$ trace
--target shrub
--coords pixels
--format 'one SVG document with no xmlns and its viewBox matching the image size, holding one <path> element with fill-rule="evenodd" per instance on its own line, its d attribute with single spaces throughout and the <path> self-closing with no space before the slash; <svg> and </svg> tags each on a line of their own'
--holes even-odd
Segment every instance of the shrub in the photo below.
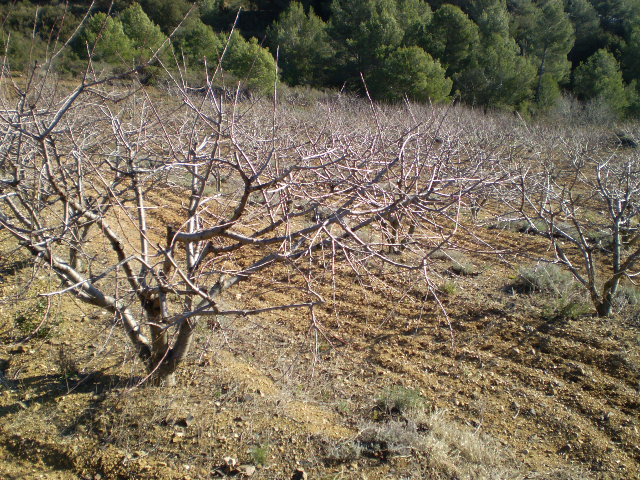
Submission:
<svg viewBox="0 0 640 480">
<path fill-rule="evenodd" d="M 372 91 L 378 97 L 393 101 L 401 100 L 406 97 L 412 100 L 420 102 L 430 101 L 439 102 L 445 100 L 451 92 L 453 81 L 446 77 L 445 70 L 440 63 L 419 47 L 401 47 L 391 53 L 384 63 L 383 68 L 374 75 L 371 84 Z"/>
<path fill-rule="evenodd" d="M 620 285 L 615 296 L 614 301 L 615 306 L 621 309 L 628 307 L 634 307 L 640 305 L 640 288 L 630 285 Z"/>
<path fill-rule="evenodd" d="M 91 52 L 93 61 L 100 61 L 119 64 L 130 60 L 134 58 L 135 51 L 131 40 L 124 32 L 122 23 L 119 19 L 108 16 L 104 13 L 100 12 L 91 17 L 82 32 L 79 43 L 77 46 L 77 52 L 81 57 L 86 58 Z"/>
<path fill-rule="evenodd" d="M 246 86 L 261 93 L 266 93 L 273 89 L 275 83 L 277 78 L 277 70 L 275 61 L 269 50 L 259 45 L 256 38 L 252 38 L 248 41 L 235 31 L 231 37 L 226 55 L 223 61 L 223 67 L 245 82 Z"/>
<path fill-rule="evenodd" d="M 386 389 L 376 402 L 376 407 L 383 412 L 390 414 L 404 414 L 412 411 L 424 409 L 425 401 L 421 394 L 416 390 L 398 386 Z"/>
<path fill-rule="evenodd" d="M 566 295 L 574 288 L 575 282 L 572 275 L 557 265 L 550 264 L 539 263 L 531 267 L 520 268 L 515 285 L 520 290 L 525 293 L 539 292 L 546 293 L 551 293 L 557 295 Z"/>
</svg>

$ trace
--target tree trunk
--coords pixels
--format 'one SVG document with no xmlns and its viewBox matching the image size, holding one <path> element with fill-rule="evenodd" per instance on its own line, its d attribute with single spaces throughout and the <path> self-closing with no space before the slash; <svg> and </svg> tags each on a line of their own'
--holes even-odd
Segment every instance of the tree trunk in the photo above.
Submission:
<svg viewBox="0 0 640 480">
<path fill-rule="evenodd" d="M 150 383 L 154 385 L 159 385 L 172 386 L 176 384 L 175 375 L 175 364 L 169 344 L 169 337 L 167 329 L 163 328 L 163 320 L 161 304 L 159 297 L 155 297 L 149 301 L 145 309 L 150 325 L 151 337 L 151 355 L 147 366 L 150 373 Z"/>
</svg>

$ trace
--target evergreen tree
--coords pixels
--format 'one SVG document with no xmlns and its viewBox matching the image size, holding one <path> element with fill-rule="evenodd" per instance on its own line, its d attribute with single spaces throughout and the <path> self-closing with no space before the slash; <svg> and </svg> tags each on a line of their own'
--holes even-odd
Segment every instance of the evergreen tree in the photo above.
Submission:
<svg viewBox="0 0 640 480">
<path fill-rule="evenodd" d="M 135 51 L 132 42 L 124 32 L 122 24 L 120 20 L 99 12 L 91 17 L 84 27 L 80 36 L 80 40 L 76 47 L 79 55 L 85 59 L 89 54 L 94 61 L 99 61 L 116 64 L 125 61 L 129 61 L 134 58 Z"/>
<path fill-rule="evenodd" d="M 141 0 L 141 5 L 143 9 L 154 23 L 160 26 L 163 32 L 168 35 L 172 33 L 175 28 L 182 22 L 192 6 L 187 0 Z"/>
<path fill-rule="evenodd" d="M 166 40 L 166 36 L 162 32 L 159 26 L 153 23 L 146 14 L 138 3 L 134 3 L 120 14 L 119 18 L 122 23 L 124 33 L 128 36 L 132 43 L 137 59 L 146 59 L 156 52 Z"/>
<path fill-rule="evenodd" d="M 243 38 L 236 30 L 229 40 L 228 47 L 222 65 L 224 69 L 232 73 L 248 87 L 261 93 L 267 93 L 273 89 L 278 76 L 276 64 L 274 58 L 268 50 L 259 45 L 257 39 L 252 38 L 248 41 Z"/>
<path fill-rule="evenodd" d="M 535 77 L 535 69 L 527 59 L 520 55 L 520 50 L 516 42 L 509 34 L 509 19 L 505 0 L 478 0 L 472 4 L 471 9 L 480 30 L 480 43 L 467 67 L 457 76 L 457 85 L 464 100 L 471 104 L 478 104 L 487 107 L 514 108 L 531 96 L 531 87 Z"/>
<path fill-rule="evenodd" d="M 400 46 L 404 36 L 404 32 L 397 17 L 397 9 L 395 0 L 334 0 L 331 7 L 332 14 L 329 26 L 329 32 L 337 51 L 336 79 L 338 84 L 349 80 L 355 85 L 359 85 L 360 73 L 367 74 L 375 69 L 380 64 L 380 60 Z"/>
<path fill-rule="evenodd" d="M 294 1 L 290 6 L 268 30 L 268 38 L 273 52 L 279 49 L 278 61 L 282 71 L 283 80 L 292 85 L 304 84 L 318 86 L 322 86 L 326 80 L 326 72 L 333 56 L 333 51 L 326 29 L 326 24 L 310 8 L 309 15 L 305 14 L 302 4 Z"/>
<path fill-rule="evenodd" d="M 565 0 L 565 9 L 574 27 L 575 35 L 575 40 L 574 45 L 568 56 L 574 67 L 575 67 L 592 55 L 599 49 L 605 47 L 606 43 L 606 36 L 600 24 L 600 20 L 595 9 L 588 0 Z"/>
<path fill-rule="evenodd" d="M 432 20 L 433 13 L 428 3 L 423 0 L 397 0 L 397 18 L 400 28 L 404 31 L 402 44 L 406 46 L 418 45 L 428 32 L 429 26 Z"/>
<path fill-rule="evenodd" d="M 604 49 L 600 49 L 586 61 L 580 64 L 576 70 L 574 76 L 574 90 L 584 100 L 596 100 L 601 101 L 610 107 L 617 115 L 621 116 L 629 104 L 627 94 L 618 62 L 612 54 Z"/>
<path fill-rule="evenodd" d="M 473 55 L 473 51 L 479 44 L 479 30 L 477 26 L 459 7 L 449 4 L 444 4 L 434 14 L 428 33 L 421 44 L 426 50 L 441 61 L 445 67 L 448 76 L 453 78 L 467 66 Z"/>
<path fill-rule="evenodd" d="M 622 60 L 623 66 L 623 73 L 628 82 L 636 81 L 640 81 L 640 27 L 635 27 L 630 33 L 629 38 L 623 52 Z"/>
<path fill-rule="evenodd" d="M 519 2 L 521 9 L 515 16 L 516 31 L 517 39 L 524 54 L 530 57 L 537 69 L 537 77 L 535 91 L 535 101 L 540 104 L 543 97 L 549 102 L 551 98 L 548 92 L 543 95 L 543 88 L 551 86 L 552 80 L 558 83 L 568 79 L 571 66 L 567 56 L 574 43 L 574 32 L 570 21 L 564 10 L 562 0 L 542 0 L 535 4 L 528 0 Z M 554 86 L 551 91 L 558 91 Z M 543 82 L 545 75 L 547 79 Z"/>
<path fill-rule="evenodd" d="M 173 43 L 179 58 L 187 62 L 187 66 L 193 66 L 201 64 L 206 60 L 210 66 L 215 66 L 222 51 L 225 40 L 215 33 L 209 26 L 204 24 L 198 17 L 191 17 L 186 20 L 173 38 Z"/>
<path fill-rule="evenodd" d="M 431 101 L 438 102 L 443 100 L 450 94 L 453 82 L 446 77 L 445 70 L 441 67 L 440 63 L 418 46 L 400 47 L 389 55 L 384 62 L 384 66 L 374 74 L 369 86 L 374 97 L 395 101 L 400 100 L 405 97 L 417 101 Z"/>
</svg>

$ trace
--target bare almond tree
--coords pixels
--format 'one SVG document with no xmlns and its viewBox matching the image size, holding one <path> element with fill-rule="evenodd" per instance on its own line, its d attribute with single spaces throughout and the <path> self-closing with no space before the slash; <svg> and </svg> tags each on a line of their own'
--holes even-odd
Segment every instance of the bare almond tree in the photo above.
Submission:
<svg viewBox="0 0 640 480">
<path fill-rule="evenodd" d="M 374 262 L 414 271 L 428 282 L 428 255 L 444 242 L 458 223 L 461 201 L 487 180 L 483 156 L 459 156 L 454 137 L 436 138 L 446 110 L 431 110 L 417 118 L 400 107 L 384 111 L 366 103 L 343 97 L 298 110 L 276 101 L 231 101 L 208 82 L 204 89 L 190 89 L 176 79 L 168 92 L 144 88 L 135 81 L 135 70 L 128 79 L 87 75 L 75 89 L 57 89 L 51 71 L 34 71 L 26 83 L 5 73 L 0 79 L 0 226 L 40 263 L 60 278 L 61 286 L 54 294 L 68 294 L 111 313 L 119 321 L 153 382 L 173 383 L 175 370 L 188 354 L 199 318 L 212 316 L 260 313 L 265 310 L 222 303 L 226 290 L 241 290 L 244 283 L 258 285 L 267 270 L 279 269 L 300 275 L 302 263 L 320 255 L 371 275 Z M 326 300 L 314 290 L 313 277 L 303 275 L 302 300 L 266 308 L 305 308 L 313 315 L 313 307 Z"/>
<path fill-rule="evenodd" d="M 504 195 L 529 224 L 529 231 L 545 235 L 550 241 L 558 263 L 568 269 L 586 290 L 599 316 L 609 316 L 621 281 L 627 279 L 633 281 L 640 273 L 638 266 L 640 259 L 640 159 L 637 150 L 621 148 L 589 148 L 587 140 L 577 138 L 559 145 L 554 155 L 518 166 L 511 185 L 511 195 Z"/>
</svg>

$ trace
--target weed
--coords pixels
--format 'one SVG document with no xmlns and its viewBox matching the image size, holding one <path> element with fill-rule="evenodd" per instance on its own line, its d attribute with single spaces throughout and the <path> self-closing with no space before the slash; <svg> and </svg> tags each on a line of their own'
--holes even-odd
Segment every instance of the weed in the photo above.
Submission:
<svg viewBox="0 0 640 480">
<path fill-rule="evenodd" d="M 326 461 L 331 464 L 339 464 L 350 463 L 358 460 L 363 455 L 363 446 L 357 441 L 351 439 L 329 446 L 326 451 L 325 456 Z"/>
<path fill-rule="evenodd" d="M 421 394 L 416 390 L 403 387 L 391 387 L 383 392 L 383 394 L 377 399 L 376 406 L 379 410 L 388 414 L 404 414 L 413 411 L 425 409 L 425 401 Z"/>
<path fill-rule="evenodd" d="M 262 444 L 255 446 L 250 450 L 250 454 L 251 460 L 254 465 L 265 465 L 268 460 L 270 447 L 269 444 Z"/>
<path fill-rule="evenodd" d="M 406 455 L 411 453 L 411 451 L 420 449 L 423 442 L 423 438 L 414 422 L 393 420 L 393 421 L 378 423 L 370 423 L 364 426 L 358 438 L 359 442 L 362 446 L 367 454 L 371 456 L 380 457 L 383 459 L 390 455 Z"/>
<path fill-rule="evenodd" d="M 442 293 L 448 296 L 453 296 L 457 294 L 459 290 L 457 284 L 453 281 L 446 281 L 439 285 L 438 290 Z"/>
<path fill-rule="evenodd" d="M 620 285 L 617 291 L 615 299 L 615 303 L 618 308 L 624 308 L 628 306 L 635 306 L 640 305 L 640 289 L 634 286 L 628 285 Z"/>
<path fill-rule="evenodd" d="M 336 403 L 336 408 L 340 413 L 344 414 L 348 414 L 352 412 L 352 407 L 348 401 L 346 400 L 341 400 Z"/>
<path fill-rule="evenodd" d="M 575 282 L 572 275 L 557 265 L 549 264 L 539 263 L 531 267 L 520 268 L 514 287 L 524 293 L 540 292 L 545 293 L 551 293 L 557 295 L 567 295 L 575 286 Z"/>
<path fill-rule="evenodd" d="M 542 316 L 547 320 L 559 320 L 563 321 L 574 320 L 590 312 L 592 307 L 578 300 L 575 300 L 566 296 L 564 296 L 557 299 L 549 305 L 546 305 L 543 309 Z"/>
<path fill-rule="evenodd" d="M 49 308 L 47 299 L 41 298 L 31 307 L 21 311 L 14 318 L 14 324 L 22 336 L 33 336 L 39 338 L 43 338 L 48 337 L 56 323 L 50 319 L 46 326 L 44 322 L 48 320 Z"/>
<path fill-rule="evenodd" d="M 65 380 L 72 378 L 79 375 L 79 369 L 75 360 L 68 355 L 63 346 L 59 346 L 58 355 L 56 362 L 60 373 Z"/>
<path fill-rule="evenodd" d="M 448 260 L 451 262 L 450 271 L 458 275 L 475 275 L 478 273 L 478 269 L 464 253 L 453 250 L 438 250 L 431 255 L 431 258 L 439 260 Z"/>
</svg>

